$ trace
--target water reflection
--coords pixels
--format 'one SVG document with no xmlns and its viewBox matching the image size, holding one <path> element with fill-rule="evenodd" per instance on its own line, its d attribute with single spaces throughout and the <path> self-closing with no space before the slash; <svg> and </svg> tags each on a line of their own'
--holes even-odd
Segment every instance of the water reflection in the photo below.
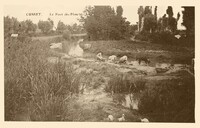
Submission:
<svg viewBox="0 0 200 128">
<path fill-rule="evenodd" d="M 130 94 L 114 94 L 113 97 L 113 101 L 117 103 L 118 104 L 120 104 L 127 108 L 138 110 L 139 98 L 137 94 L 132 93 Z"/>
<path fill-rule="evenodd" d="M 131 109 L 135 109 L 138 110 L 138 105 L 139 101 L 137 97 L 136 99 L 136 95 L 135 97 L 133 93 L 130 94 L 126 94 L 125 97 L 125 99 L 122 103 L 123 106 Z"/>
<path fill-rule="evenodd" d="M 84 56 L 83 55 L 83 50 L 80 46 L 79 44 L 81 44 L 79 43 L 83 41 L 83 39 L 80 39 L 74 47 L 70 47 L 72 48 L 70 49 L 68 54 L 71 56 L 78 57 Z"/>
</svg>

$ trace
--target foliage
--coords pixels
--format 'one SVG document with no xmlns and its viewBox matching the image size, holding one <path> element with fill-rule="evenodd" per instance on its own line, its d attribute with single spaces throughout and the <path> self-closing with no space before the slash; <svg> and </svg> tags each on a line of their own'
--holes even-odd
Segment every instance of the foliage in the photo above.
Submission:
<svg viewBox="0 0 200 128">
<path fill-rule="evenodd" d="M 156 19 L 154 15 L 150 13 L 149 13 L 145 15 L 144 18 L 144 24 L 143 28 L 144 26 L 143 31 L 147 32 L 151 32 L 149 31 L 154 32 L 156 29 L 157 22 Z"/>
<path fill-rule="evenodd" d="M 135 34 L 138 29 L 138 25 L 130 25 L 129 30 L 129 31 L 131 35 L 135 35 Z"/>
<path fill-rule="evenodd" d="M 41 29 L 42 32 L 46 34 L 48 34 L 50 31 L 51 30 L 53 29 L 53 25 L 51 21 L 47 20 L 48 21 L 41 21 L 41 19 L 38 23 L 38 28 Z"/>
<path fill-rule="evenodd" d="M 152 122 L 154 120 L 164 122 L 166 121 L 171 122 L 194 122 L 194 91 L 194 78 L 188 78 L 180 80 L 164 81 L 158 82 L 154 85 L 150 86 L 144 90 L 143 95 L 141 98 L 139 105 L 139 110 L 142 114 L 147 115 L 152 118 Z"/>
<path fill-rule="evenodd" d="M 144 15 L 148 14 L 152 14 L 152 11 L 150 6 L 145 6 L 144 13 Z"/>
<path fill-rule="evenodd" d="M 67 30 L 66 29 L 63 33 L 63 38 L 67 40 L 70 40 L 71 38 L 70 34 L 71 36 L 71 32 Z"/>
<path fill-rule="evenodd" d="M 187 36 L 195 38 L 194 37 L 194 27 L 195 21 L 194 17 L 195 13 L 194 15 L 195 11 L 194 13 L 194 7 L 183 7 L 184 9 L 183 13 L 182 11 L 183 15 L 183 21 L 182 26 L 183 24 L 186 28 L 186 32 Z"/>
<path fill-rule="evenodd" d="M 23 42 L 16 40 L 6 39 L 4 47 L 5 51 L 4 57 L 5 59 L 5 96 L 5 121 L 20 120 L 38 120 L 42 121 L 47 120 L 63 120 L 66 115 L 67 111 L 66 106 L 68 99 L 71 94 L 79 93 L 79 82 L 80 76 L 75 75 L 72 69 L 71 65 L 67 65 L 63 63 L 59 62 L 55 64 L 49 64 L 46 59 L 49 55 L 48 51 L 49 43 L 45 42 L 26 40 Z M 23 119 L 18 117 L 19 115 L 24 116 Z M 22 114 L 25 112 L 26 116 Z"/>
<path fill-rule="evenodd" d="M 123 11 L 123 10 L 122 6 L 117 6 L 117 11 L 116 9 L 117 16 L 122 17 Z"/>
<path fill-rule="evenodd" d="M 129 26 L 130 22 L 127 22 L 126 19 L 121 16 L 123 12 L 123 11 L 122 7 L 119 6 L 117 10 L 117 15 L 114 10 L 114 9 L 109 6 L 98 6 L 90 7 L 90 6 L 85 9 L 84 14 L 81 18 L 80 21 L 83 22 L 83 25 L 89 36 L 89 39 L 94 40 L 99 40 L 97 39 L 103 40 L 114 39 L 118 39 L 116 40 L 122 39 L 128 36 L 129 34 Z"/>
<path fill-rule="evenodd" d="M 172 6 L 168 6 L 167 11 L 166 9 L 166 14 L 168 14 L 168 17 L 173 17 L 173 10 Z"/>
<path fill-rule="evenodd" d="M 4 16 L 4 37 L 8 37 L 12 34 L 19 34 L 23 36 L 24 35 L 34 35 L 32 34 L 36 31 L 37 25 L 35 24 L 30 20 L 21 21 L 21 22 L 17 20 L 17 18 L 6 16 L 5 18 Z"/>
<path fill-rule="evenodd" d="M 135 77 L 131 79 L 127 76 L 120 74 L 116 74 L 118 75 L 113 76 L 106 87 L 105 90 L 109 92 L 120 93 L 134 93 L 139 92 L 145 89 L 145 87 L 146 81 L 141 77 Z"/>
<path fill-rule="evenodd" d="M 59 21 L 57 25 L 57 27 L 56 31 L 59 33 L 63 33 L 63 32 L 66 28 L 65 24 L 61 21 Z"/>
<path fill-rule="evenodd" d="M 71 25 L 66 25 L 66 29 L 69 31 L 73 34 L 85 33 L 85 31 L 82 25 L 77 25 L 79 24 L 75 23 Z"/>
<path fill-rule="evenodd" d="M 157 6 L 155 7 L 154 14 L 152 14 L 152 7 L 150 6 L 145 6 L 144 10 L 143 7 L 139 7 L 138 10 L 139 18 L 139 22 L 140 32 L 150 32 L 148 33 L 157 32 L 164 32 L 168 31 L 174 34 L 176 33 L 177 27 L 177 21 L 179 20 L 180 16 L 180 14 L 178 13 L 176 18 L 173 17 L 173 8 L 170 6 L 169 5 L 166 11 L 166 12 L 168 15 L 167 17 L 165 13 L 161 19 L 160 17 L 157 21 Z M 143 26 L 141 26 L 142 20 L 143 17 L 144 21 Z M 142 31 L 141 29 L 142 27 Z"/>
</svg>

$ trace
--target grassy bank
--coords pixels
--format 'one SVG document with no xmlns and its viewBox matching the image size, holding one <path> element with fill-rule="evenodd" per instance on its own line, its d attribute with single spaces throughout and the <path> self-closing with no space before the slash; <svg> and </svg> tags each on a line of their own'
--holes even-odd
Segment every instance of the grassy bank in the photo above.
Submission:
<svg viewBox="0 0 200 128">
<path fill-rule="evenodd" d="M 119 74 L 112 77 L 105 89 L 107 92 L 119 94 L 137 94 L 138 97 L 139 95 L 139 100 L 138 111 L 141 115 L 141 117 L 145 117 L 149 119 L 151 123 L 152 122 L 193 122 L 195 121 L 194 117 L 195 101 L 195 94 L 194 77 L 189 75 L 185 76 L 183 76 L 185 77 L 180 79 L 164 80 L 153 81 L 145 80 L 144 77 L 126 77 L 125 75 Z M 122 95 L 121 97 L 117 96 L 117 101 L 122 101 L 126 98 Z"/>
<path fill-rule="evenodd" d="M 122 40 L 120 41 L 85 41 L 81 43 L 81 47 L 82 45 L 88 43 L 92 45 L 91 49 L 88 49 L 87 53 L 91 53 L 96 55 L 97 53 L 102 52 L 104 57 L 106 57 L 112 55 L 116 55 L 117 57 L 121 57 L 125 55 L 127 56 L 129 60 L 133 60 L 137 57 L 145 57 L 150 58 L 153 63 L 159 62 L 178 63 L 187 63 L 185 64 L 191 63 L 191 58 L 195 57 L 194 56 L 194 48 L 190 48 L 182 46 L 165 45 L 157 44 L 142 42 L 127 40 Z"/>
</svg>

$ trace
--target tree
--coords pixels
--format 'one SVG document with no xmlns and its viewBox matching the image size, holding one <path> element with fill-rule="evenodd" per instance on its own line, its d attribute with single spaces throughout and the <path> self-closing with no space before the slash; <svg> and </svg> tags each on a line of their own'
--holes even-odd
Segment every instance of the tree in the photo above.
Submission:
<svg viewBox="0 0 200 128">
<path fill-rule="evenodd" d="M 30 20 L 26 20 L 25 23 L 27 27 L 26 30 L 27 33 L 34 33 L 36 31 L 37 25 L 35 24 Z"/>
<path fill-rule="evenodd" d="M 42 32 L 46 34 L 51 30 L 52 30 L 53 27 L 52 22 L 48 21 L 39 21 L 38 24 L 38 28 L 41 29 Z"/>
<path fill-rule="evenodd" d="M 172 6 L 168 6 L 167 11 L 166 9 L 166 14 L 168 14 L 168 17 L 173 17 L 173 10 Z"/>
<path fill-rule="evenodd" d="M 53 27 L 54 25 L 53 19 L 52 21 L 49 17 L 48 20 L 51 24 Z"/>
<path fill-rule="evenodd" d="M 117 16 L 122 17 L 123 11 L 123 10 L 122 6 L 117 6 L 117 11 L 116 9 L 117 15 Z"/>
<path fill-rule="evenodd" d="M 114 10 L 114 9 L 109 6 L 96 6 L 92 7 L 90 6 L 86 8 L 80 20 L 83 24 L 83 26 L 87 32 L 89 36 L 90 39 L 94 40 L 101 39 L 99 40 L 117 39 L 121 39 L 128 35 L 127 33 L 129 32 L 127 27 L 129 27 L 130 22 L 127 22 L 125 18 L 122 17 L 123 10 L 121 6 L 118 6 L 117 9 L 116 14 Z"/>
<path fill-rule="evenodd" d="M 4 17 L 4 30 L 5 36 L 8 36 L 12 34 L 13 33 L 18 33 L 19 29 L 20 22 L 17 20 L 17 18 L 12 17 L 11 19 L 9 16 L 5 16 L 7 17 Z"/>
<path fill-rule="evenodd" d="M 182 12 L 183 14 L 183 21 L 182 26 L 183 24 L 186 28 L 186 35 L 190 37 L 191 35 L 194 39 L 193 35 L 194 37 L 194 22 L 195 24 L 194 15 L 194 7 L 187 7 L 183 6 L 182 8 L 184 8 L 184 11 Z"/>
<path fill-rule="evenodd" d="M 60 32 L 58 33 L 63 33 L 63 32 L 66 28 L 65 24 L 63 22 L 59 21 L 57 25 L 57 27 L 56 31 Z"/>
<path fill-rule="evenodd" d="M 144 13 L 144 15 L 148 14 L 152 14 L 152 8 L 149 6 L 145 6 Z"/>
<path fill-rule="evenodd" d="M 154 13 L 155 18 L 157 21 L 157 6 L 155 6 Z"/>
<path fill-rule="evenodd" d="M 158 20 L 158 31 L 161 32 L 168 32 L 172 34 L 176 33 L 177 27 L 177 21 L 179 20 L 180 16 L 179 12 L 177 15 L 177 18 L 174 18 L 173 15 L 173 8 L 170 6 L 169 5 L 166 11 L 166 15 L 165 13 L 164 16 Z"/>
<path fill-rule="evenodd" d="M 169 5 L 166 11 L 166 12 L 168 15 L 168 26 L 169 30 L 171 30 L 173 34 L 177 29 L 177 19 L 173 17 L 173 8 L 170 6 Z M 177 16 L 177 18 L 178 18 L 178 17 Z"/>
<path fill-rule="evenodd" d="M 16 33 L 20 35 L 22 35 L 33 34 L 35 31 L 37 27 L 36 23 L 35 25 L 31 20 L 21 21 L 20 23 L 17 19 L 17 18 L 12 17 L 11 19 L 9 16 L 5 16 L 7 17 L 4 17 L 4 34 L 6 37 L 12 35 L 10 34 Z"/>
<path fill-rule="evenodd" d="M 146 6 L 144 10 L 144 12 L 143 19 L 144 17 L 143 30 L 141 31 L 148 32 L 154 32 L 156 28 L 157 24 L 156 16 L 152 14 L 152 7 L 148 6 Z"/>
<path fill-rule="evenodd" d="M 144 11 L 143 6 L 140 6 L 138 9 L 139 20 L 138 25 L 138 30 L 141 31 L 142 26 L 143 28 L 142 23 L 142 19 L 144 15 Z"/>
</svg>

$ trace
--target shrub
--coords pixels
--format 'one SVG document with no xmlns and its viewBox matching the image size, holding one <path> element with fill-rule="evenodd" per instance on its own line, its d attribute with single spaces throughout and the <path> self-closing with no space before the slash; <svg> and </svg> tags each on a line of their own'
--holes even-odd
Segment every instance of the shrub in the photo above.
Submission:
<svg viewBox="0 0 200 128">
<path fill-rule="evenodd" d="M 152 118 L 152 120 L 166 122 L 194 122 L 194 79 L 192 78 L 188 78 L 190 79 L 180 80 L 164 81 L 158 83 L 150 88 L 146 89 L 143 93 L 143 95 L 140 100 L 139 107 L 139 112 Z"/>
<path fill-rule="evenodd" d="M 178 45 L 179 42 L 180 41 L 173 36 L 175 35 L 167 32 L 162 32 L 160 33 L 153 33 L 148 37 L 151 38 L 152 42 L 154 43 L 163 44 Z"/>
<path fill-rule="evenodd" d="M 133 77 L 131 78 L 125 75 L 121 74 L 116 74 L 118 75 L 113 76 L 106 87 L 105 86 L 105 91 L 109 92 L 120 93 L 134 93 L 139 92 L 145 89 L 146 80 L 141 77 Z"/>
<path fill-rule="evenodd" d="M 67 40 L 70 40 L 71 39 L 70 35 L 71 35 L 70 31 L 66 30 L 63 32 L 63 38 Z"/>
<path fill-rule="evenodd" d="M 142 34 L 140 33 L 135 35 L 135 39 L 137 39 L 143 41 L 148 41 L 148 39 L 149 39 L 147 34 Z"/>
</svg>

